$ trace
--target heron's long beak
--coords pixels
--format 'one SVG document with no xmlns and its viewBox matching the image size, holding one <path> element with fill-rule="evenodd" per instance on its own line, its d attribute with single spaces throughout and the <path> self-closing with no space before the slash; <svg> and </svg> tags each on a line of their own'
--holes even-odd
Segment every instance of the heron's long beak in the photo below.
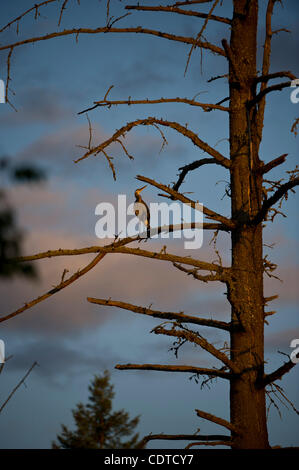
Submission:
<svg viewBox="0 0 299 470">
<path fill-rule="evenodd" d="M 148 186 L 146 185 L 141 188 L 137 190 L 139 193 Z"/>
</svg>

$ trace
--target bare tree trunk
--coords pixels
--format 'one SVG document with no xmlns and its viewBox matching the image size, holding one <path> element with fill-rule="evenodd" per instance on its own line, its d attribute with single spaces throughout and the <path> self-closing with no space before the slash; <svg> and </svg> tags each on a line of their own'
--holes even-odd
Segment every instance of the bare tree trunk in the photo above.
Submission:
<svg viewBox="0 0 299 470">
<path fill-rule="evenodd" d="M 228 296 L 232 306 L 232 322 L 235 326 L 231 333 L 231 359 L 241 372 L 241 376 L 232 379 L 230 391 L 231 423 L 241 431 L 233 437 L 233 448 L 269 448 L 266 419 L 265 388 L 259 389 L 255 385 L 258 378 L 264 375 L 264 312 L 262 234 L 261 224 L 256 226 L 245 223 L 257 213 L 261 206 L 262 178 L 256 171 L 260 163 L 258 155 L 258 138 L 253 134 L 254 124 L 254 111 L 249 112 L 247 104 L 252 98 L 252 83 L 256 73 L 256 41 L 258 6 L 257 0 L 235 0 L 230 47 L 231 56 L 230 61 L 230 151 L 232 163 L 231 174 L 231 188 L 232 218 L 238 221 L 239 226 L 232 234 L 232 278 L 228 290 Z"/>
<path fill-rule="evenodd" d="M 109 138 L 92 146 L 92 130 L 89 118 L 89 147 L 83 146 L 84 154 L 75 163 L 94 155 L 101 155 L 107 160 L 115 180 L 115 167 L 106 150 L 116 141 L 129 159 L 133 158 L 128 151 L 123 137 L 137 126 L 153 126 L 159 129 L 164 146 L 166 139 L 161 128 L 174 130 L 208 155 L 182 167 L 177 182 L 172 186 L 160 183 L 146 176 L 138 175 L 137 179 L 162 191 L 171 199 L 187 204 L 197 210 L 196 202 L 178 191 L 188 173 L 209 164 L 218 165 L 230 172 L 231 194 L 231 219 L 202 205 L 202 211 L 209 221 L 203 223 L 203 229 L 231 233 L 232 263 L 228 266 L 167 252 L 165 247 L 159 252 L 127 246 L 140 240 L 139 236 L 119 238 L 105 245 L 80 248 L 52 250 L 18 258 L 12 262 L 27 262 L 45 258 L 80 255 L 94 253 L 95 257 L 82 268 L 65 279 L 63 275 L 59 284 L 9 314 L 0 316 L 0 323 L 21 314 L 75 282 L 94 268 L 107 256 L 120 253 L 168 262 L 176 268 L 202 282 L 221 282 L 227 285 L 227 296 L 231 306 L 231 323 L 182 312 L 161 311 L 109 298 L 86 298 L 90 302 L 103 306 L 115 307 L 164 320 L 152 332 L 175 338 L 181 346 L 186 341 L 200 346 L 223 364 L 221 368 L 207 368 L 190 365 L 156 364 L 117 364 L 116 368 L 122 370 L 151 370 L 190 373 L 211 378 L 219 377 L 230 382 L 230 422 L 202 410 L 195 410 L 197 416 L 222 426 L 226 429 L 226 434 L 199 435 L 195 434 L 150 434 L 143 439 L 142 446 L 153 440 L 190 440 L 189 448 L 195 445 L 227 445 L 234 449 L 269 448 L 266 418 L 266 386 L 272 384 L 295 366 L 291 359 L 270 374 L 264 374 L 264 342 L 265 304 L 277 296 L 264 299 L 263 276 L 266 269 L 274 270 L 273 265 L 263 257 L 263 225 L 270 210 L 277 212 L 272 206 L 287 197 L 288 191 L 299 185 L 299 168 L 289 171 L 290 176 L 288 182 L 274 181 L 274 186 L 266 187 L 272 181 L 263 180 L 263 174 L 285 162 L 286 153 L 264 164 L 259 158 L 259 148 L 262 137 L 266 95 L 290 86 L 292 82 L 286 81 L 273 85 L 267 83 L 278 78 L 293 80 L 297 78 L 289 71 L 270 72 L 271 40 L 273 33 L 271 23 L 274 6 L 280 0 L 268 0 L 265 18 L 265 39 L 261 73 L 257 71 L 256 58 L 259 0 L 233 0 L 233 19 L 215 15 L 218 0 L 210 0 L 191 2 L 177 2 L 167 6 L 126 5 L 125 10 L 147 11 L 203 18 L 204 22 L 196 38 L 182 36 L 155 29 L 131 26 L 115 27 L 115 23 L 128 15 L 123 15 L 113 20 L 114 16 L 109 17 L 110 1 L 106 0 L 107 20 L 106 25 L 94 29 L 82 28 L 65 29 L 0 46 L 0 51 L 7 51 L 7 70 L 6 99 L 9 89 L 11 56 L 14 50 L 22 45 L 69 35 L 96 34 L 144 34 L 189 45 L 186 71 L 194 48 L 202 48 L 229 60 L 229 106 L 223 106 L 228 97 L 215 104 L 197 101 L 196 96 L 192 99 L 177 97 L 112 100 L 108 95 L 114 86 L 110 86 L 103 99 L 94 103 L 79 114 L 99 108 L 122 105 L 182 103 L 209 111 L 215 110 L 229 114 L 230 159 L 225 156 L 182 123 L 154 117 L 136 119 L 124 125 Z M 230 359 L 223 349 L 217 349 L 202 336 L 185 325 L 199 325 L 231 332 Z M 205 40 L 202 35 L 210 21 L 220 22 L 231 28 L 230 43 L 224 38 L 220 47 Z M 37 17 L 39 7 L 52 2 L 47 1 L 34 6 L 7 24 L 0 32 L 14 24 L 35 9 Z M 202 3 L 212 3 L 208 13 L 179 8 Z M 212 77 L 209 81 L 228 77 L 224 74 Z M 155 228 L 157 234 L 166 230 L 165 226 Z M 65 7 L 65 1 L 60 11 L 59 24 Z M 291 127 L 296 134 L 297 119 Z M 166 231 L 173 232 L 173 225 L 168 225 Z"/>
</svg>

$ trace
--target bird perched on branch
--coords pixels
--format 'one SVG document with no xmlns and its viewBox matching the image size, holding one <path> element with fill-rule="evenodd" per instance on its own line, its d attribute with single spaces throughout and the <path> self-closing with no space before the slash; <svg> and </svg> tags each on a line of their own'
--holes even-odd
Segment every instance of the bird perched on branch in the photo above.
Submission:
<svg viewBox="0 0 299 470">
<path fill-rule="evenodd" d="M 149 208 L 145 202 L 143 200 L 140 194 L 140 192 L 144 190 L 147 186 L 148 185 L 146 185 L 141 188 L 135 190 L 135 197 L 134 210 L 135 214 L 138 218 L 140 222 L 141 223 L 146 227 L 147 233 L 147 238 L 150 238 L 150 212 Z"/>
</svg>

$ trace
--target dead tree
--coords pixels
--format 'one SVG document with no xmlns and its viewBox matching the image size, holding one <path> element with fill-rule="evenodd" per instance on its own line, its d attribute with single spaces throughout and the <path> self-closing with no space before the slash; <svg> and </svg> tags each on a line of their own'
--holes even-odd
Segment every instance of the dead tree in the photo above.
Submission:
<svg viewBox="0 0 299 470">
<path fill-rule="evenodd" d="M 197 149 L 205 152 L 208 156 L 181 167 L 178 181 L 173 185 L 159 183 L 145 176 L 138 176 L 139 180 L 155 187 L 172 199 L 195 206 L 196 202 L 179 192 L 180 186 L 189 173 L 209 164 L 219 165 L 226 170 L 229 178 L 231 205 L 231 218 L 226 217 L 204 206 L 203 213 L 208 220 L 203 225 L 204 230 L 225 231 L 231 236 L 231 266 L 205 262 L 188 256 L 178 256 L 165 251 L 157 252 L 128 246 L 139 238 L 129 237 L 104 246 L 94 246 L 75 250 L 59 249 L 20 258 L 20 262 L 51 257 L 80 255 L 94 252 L 95 258 L 82 269 L 62 280 L 57 286 L 13 312 L 0 317 L 1 323 L 22 313 L 68 286 L 99 264 L 104 257 L 113 253 L 122 253 L 165 261 L 202 282 L 218 281 L 226 284 L 228 301 L 231 306 L 231 322 L 225 322 L 182 313 L 158 311 L 117 300 L 88 298 L 89 302 L 107 306 L 117 307 L 168 321 L 159 325 L 153 330 L 155 334 L 166 335 L 180 342 L 190 342 L 201 347 L 222 363 L 223 367 L 210 369 L 185 365 L 181 366 L 154 364 L 121 364 L 115 368 L 184 372 L 227 380 L 230 385 L 230 422 L 201 410 L 195 410 L 198 416 L 224 427 L 228 433 L 221 435 L 149 435 L 144 438 L 144 445 L 152 439 L 179 440 L 190 440 L 190 445 L 228 445 L 234 449 L 255 448 L 269 448 L 266 418 L 266 387 L 271 386 L 295 365 L 290 360 L 268 375 L 264 371 L 264 327 L 267 314 L 265 307 L 273 298 L 264 298 L 263 275 L 275 268 L 263 254 L 263 226 L 279 212 L 274 206 L 281 203 L 299 183 L 298 169 L 291 171 L 287 181 L 269 182 L 264 175 L 285 161 L 286 154 L 265 163 L 260 159 L 259 152 L 263 131 L 266 97 L 290 85 L 295 76 L 289 71 L 270 72 L 271 41 L 273 34 L 271 20 L 276 0 L 269 0 L 266 12 L 262 65 L 257 64 L 257 25 L 260 1 L 256 0 L 232 0 L 233 10 L 232 19 L 217 15 L 216 10 L 221 7 L 219 0 L 205 0 L 174 2 L 168 5 L 124 5 L 124 14 L 116 19 L 110 15 L 111 1 L 107 0 L 107 24 L 95 29 L 81 28 L 58 30 L 42 36 L 20 40 L 0 47 L 0 51 L 8 51 L 6 97 L 8 101 L 11 56 L 17 47 L 69 35 L 80 36 L 86 34 L 144 34 L 186 44 L 189 48 L 186 69 L 194 49 L 200 48 L 227 59 L 229 73 L 213 79 L 226 78 L 228 83 L 228 97 L 218 103 L 204 103 L 194 99 L 180 98 L 126 99 L 114 101 L 108 97 L 111 86 L 102 100 L 96 102 L 83 112 L 102 107 L 174 102 L 202 108 L 203 112 L 217 111 L 229 113 L 229 156 L 223 155 L 182 123 L 150 117 L 129 122 L 119 129 L 107 140 L 91 147 L 91 141 L 78 162 L 92 155 L 104 155 L 115 177 L 115 169 L 107 150 L 112 143 L 118 142 L 127 156 L 131 158 L 122 138 L 137 126 L 153 126 L 159 129 L 164 140 L 163 128 L 170 128 L 191 141 Z M 120 27 L 114 26 L 132 11 L 148 11 L 173 15 L 186 15 L 204 20 L 197 37 L 187 37 L 141 27 Z M 192 324 L 225 330 L 230 334 L 230 346 L 227 352 L 216 348 L 197 332 L 192 330 Z M 214 21 L 227 25 L 227 37 L 218 46 L 203 38 L 208 23 Z M 49 0 L 33 6 L 9 24 L 18 23 L 32 10 L 38 18 L 39 10 L 55 0 Z M 211 3 L 209 13 L 198 12 L 198 4 Z M 59 12 L 59 24 L 68 3 L 64 1 Z M 278 79 L 286 79 L 280 83 L 272 82 Z"/>
</svg>

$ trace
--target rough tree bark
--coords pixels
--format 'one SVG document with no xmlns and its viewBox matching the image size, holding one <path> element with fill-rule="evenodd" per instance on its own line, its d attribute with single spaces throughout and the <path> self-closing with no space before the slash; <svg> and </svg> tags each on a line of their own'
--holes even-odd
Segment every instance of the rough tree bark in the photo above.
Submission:
<svg viewBox="0 0 299 470">
<path fill-rule="evenodd" d="M 249 131 L 254 128 L 252 121 L 257 115 L 247 105 L 253 98 L 252 84 L 257 73 L 256 66 L 258 1 L 234 0 L 234 11 L 232 23 L 230 46 L 232 57 L 229 74 L 230 98 L 230 155 L 232 163 L 231 170 L 231 196 L 232 218 L 240 223 L 232 233 L 232 278 L 229 288 L 229 297 L 232 307 L 232 321 L 236 326 L 231 332 L 231 359 L 243 373 L 238 377 L 232 379 L 230 388 L 231 420 L 242 432 L 233 436 L 234 448 L 264 448 L 269 446 L 267 433 L 266 416 L 265 389 L 256 389 L 255 384 L 259 376 L 264 376 L 264 317 L 262 228 L 261 224 L 251 226 L 247 223 L 261 209 L 262 189 L 262 176 L 255 171 L 261 166 L 258 153 L 259 145 L 255 134 Z"/>
<path fill-rule="evenodd" d="M 225 427 L 230 433 L 225 435 L 149 435 L 144 438 L 143 445 L 154 439 L 193 441 L 188 445 L 228 445 L 234 449 L 257 448 L 269 448 L 266 415 L 266 386 L 279 379 L 295 365 L 290 361 L 266 376 L 264 370 L 264 342 L 265 306 L 270 299 L 265 299 L 263 290 L 265 269 L 273 269 L 263 255 L 263 226 L 273 205 L 286 197 L 287 192 L 299 184 L 298 171 L 294 170 L 288 182 L 282 184 L 278 182 L 267 190 L 274 193 L 267 199 L 265 192 L 263 175 L 276 166 L 285 162 L 286 154 L 265 164 L 259 157 L 259 149 L 262 138 L 266 94 L 290 86 L 290 81 L 268 87 L 268 81 L 278 78 L 295 79 L 291 72 L 269 73 L 272 31 L 271 21 L 275 0 L 268 0 L 265 25 L 265 36 L 262 75 L 257 74 L 257 31 L 259 8 L 259 0 L 233 0 L 233 18 L 224 18 L 214 14 L 218 0 L 176 2 L 169 6 L 127 5 L 127 10 L 152 11 L 193 16 L 205 20 L 197 38 L 182 37 L 140 27 L 115 28 L 111 26 L 117 21 L 109 17 L 110 2 L 107 0 L 107 25 L 94 30 L 83 28 L 53 32 L 43 37 L 30 38 L 0 47 L 0 51 L 7 50 L 8 82 L 10 71 L 10 60 L 13 50 L 21 45 L 73 34 L 127 33 L 146 34 L 191 45 L 187 65 L 194 47 L 201 47 L 228 59 L 229 107 L 221 105 L 227 100 L 214 104 L 179 98 L 132 100 L 108 100 L 109 89 L 103 100 L 95 101 L 87 111 L 103 106 L 147 104 L 176 102 L 201 107 L 205 111 L 229 112 L 229 127 L 230 159 L 223 156 L 188 128 L 178 123 L 155 118 L 140 119 L 127 124 L 113 134 L 111 138 L 94 147 L 88 146 L 85 153 L 78 161 L 102 153 L 107 160 L 115 178 L 114 166 L 106 151 L 111 143 L 119 142 L 127 156 L 131 158 L 121 138 L 136 126 L 145 125 L 171 128 L 192 141 L 195 146 L 210 156 L 181 167 L 178 181 L 171 187 L 143 176 L 137 178 L 159 189 L 172 199 L 195 205 L 193 201 L 177 191 L 189 172 L 211 163 L 224 167 L 230 174 L 231 218 L 227 218 L 205 207 L 202 212 L 214 223 L 204 222 L 204 230 L 222 230 L 231 234 L 232 266 L 224 267 L 220 264 L 208 263 L 189 257 L 183 257 L 162 252 L 157 253 L 138 248 L 129 248 L 125 246 L 139 239 L 135 237 L 115 241 L 105 246 L 97 246 L 74 250 L 56 250 L 20 258 L 20 262 L 58 256 L 82 255 L 89 253 L 96 253 L 94 260 L 49 291 L 14 312 L 0 317 L 0 322 L 8 320 L 48 298 L 74 282 L 93 268 L 107 255 L 114 253 L 123 253 L 170 262 L 177 268 L 200 281 L 220 281 L 227 285 L 227 298 L 231 305 L 231 322 L 227 323 L 184 313 L 162 312 L 116 300 L 87 298 L 92 303 L 121 308 L 136 313 L 173 321 L 171 329 L 159 324 L 153 331 L 157 334 L 167 335 L 183 342 L 188 341 L 198 345 L 224 364 L 221 369 L 157 364 L 122 364 L 115 367 L 122 370 L 136 369 L 194 373 L 212 378 L 217 377 L 230 381 L 230 422 L 200 410 L 195 410 L 198 416 Z M 185 326 L 191 324 L 223 329 L 231 334 L 230 356 L 216 348 L 200 335 Z M 209 21 L 217 21 L 231 26 L 230 40 L 223 39 L 221 47 L 202 40 L 202 34 Z M 213 3 L 209 13 L 203 13 L 183 8 L 202 3 Z M 67 2 L 64 3 L 59 16 L 60 21 Z"/>
</svg>

